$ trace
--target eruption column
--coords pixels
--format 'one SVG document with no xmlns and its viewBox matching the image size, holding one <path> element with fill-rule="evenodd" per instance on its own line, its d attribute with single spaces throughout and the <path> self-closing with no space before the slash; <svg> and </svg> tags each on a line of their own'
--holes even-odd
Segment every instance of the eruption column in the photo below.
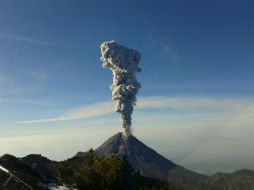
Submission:
<svg viewBox="0 0 254 190">
<path fill-rule="evenodd" d="M 141 56 L 140 53 L 133 49 L 128 48 L 120 45 L 113 41 L 110 41 L 102 43 L 101 48 L 102 57 L 100 58 L 103 63 L 102 65 L 104 68 L 112 70 L 113 74 L 113 82 L 110 88 L 112 91 L 112 99 L 117 101 L 115 108 L 115 111 L 120 113 L 121 117 L 121 124 L 124 129 L 124 135 L 128 137 L 131 133 L 131 122 L 132 118 L 131 117 L 133 110 L 133 106 L 136 105 L 136 95 L 141 87 L 140 83 L 136 79 L 135 73 L 142 71 L 138 66 L 140 61 Z"/>
</svg>

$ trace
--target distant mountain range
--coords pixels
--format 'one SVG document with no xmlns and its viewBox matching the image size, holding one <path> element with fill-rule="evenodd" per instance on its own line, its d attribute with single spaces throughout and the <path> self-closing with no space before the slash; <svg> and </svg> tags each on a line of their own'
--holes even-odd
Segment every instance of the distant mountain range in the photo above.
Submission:
<svg viewBox="0 0 254 190">
<path fill-rule="evenodd" d="M 155 151 L 144 144 L 132 135 L 127 140 L 120 132 L 110 138 L 100 146 L 94 150 L 94 154 L 98 157 L 102 157 L 104 156 L 109 157 L 115 154 L 121 155 L 122 157 L 126 158 L 135 171 L 141 175 L 146 177 L 161 181 L 166 181 L 172 184 L 176 184 L 182 187 L 182 189 L 223 190 L 254 190 L 254 171 L 244 169 L 231 173 L 217 173 L 209 177 L 187 169 L 172 162 L 159 154 Z M 19 158 L 9 155 L 0 156 L 0 166 L 3 166 L 14 172 L 21 178 L 34 186 L 37 184 L 42 182 L 49 183 L 61 182 L 66 183 L 66 178 L 62 175 L 60 170 L 70 167 L 75 167 L 75 171 L 72 175 L 76 175 L 75 172 L 80 173 L 82 168 L 84 168 L 85 163 L 90 152 L 78 152 L 73 158 L 60 162 L 52 161 L 40 155 L 29 155 L 23 158 Z M 0 184 L 3 179 L 3 175 L 0 171 Z"/>
</svg>

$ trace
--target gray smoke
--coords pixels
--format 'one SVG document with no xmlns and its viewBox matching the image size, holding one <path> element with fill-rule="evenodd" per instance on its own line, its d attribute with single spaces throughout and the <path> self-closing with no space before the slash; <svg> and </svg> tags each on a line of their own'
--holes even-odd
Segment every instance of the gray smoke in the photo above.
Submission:
<svg viewBox="0 0 254 190">
<path fill-rule="evenodd" d="M 141 87 L 140 83 L 136 79 L 135 73 L 142 71 L 138 66 L 140 61 L 141 56 L 140 53 L 133 49 L 128 48 L 120 45 L 113 41 L 110 41 L 102 43 L 101 48 L 102 57 L 100 58 L 103 63 L 102 66 L 107 69 L 112 70 L 113 74 L 113 82 L 110 87 L 112 91 L 112 99 L 118 101 L 115 107 L 115 111 L 120 113 L 121 117 L 121 124 L 124 129 L 124 135 L 128 137 L 131 133 L 131 123 L 132 117 L 131 117 L 133 110 L 133 106 L 136 105 L 136 95 Z"/>
</svg>

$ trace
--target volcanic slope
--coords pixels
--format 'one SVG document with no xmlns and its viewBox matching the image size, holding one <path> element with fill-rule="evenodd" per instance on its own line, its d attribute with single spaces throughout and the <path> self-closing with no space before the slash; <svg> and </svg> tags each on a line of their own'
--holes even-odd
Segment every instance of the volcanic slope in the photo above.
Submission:
<svg viewBox="0 0 254 190">
<path fill-rule="evenodd" d="M 175 182 L 186 182 L 202 184 L 208 180 L 208 176 L 202 175 L 178 165 L 167 159 L 152 149 L 147 146 L 132 135 L 127 139 L 121 134 L 123 133 L 118 133 L 110 138 L 95 150 L 95 153 L 99 156 L 109 156 L 114 153 L 118 153 L 123 156 L 125 156 L 134 169 L 142 175 L 153 178 Z"/>
</svg>

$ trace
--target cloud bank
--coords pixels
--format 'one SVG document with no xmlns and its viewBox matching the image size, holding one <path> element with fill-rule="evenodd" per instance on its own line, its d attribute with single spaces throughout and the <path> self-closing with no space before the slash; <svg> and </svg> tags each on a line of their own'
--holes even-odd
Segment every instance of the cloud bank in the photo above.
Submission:
<svg viewBox="0 0 254 190">
<path fill-rule="evenodd" d="M 254 155 L 252 146 L 254 143 L 254 103 L 253 98 L 240 98 L 226 97 L 222 98 L 208 97 L 159 97 L 145 97 L 139 98 L 137 109 L 134 113 L 134 122 L 135 128 L 134 133 L 140 140 L 171 160 L 184 166 L 202 173 L 211 174 L 218 171 L 232 171 L 243 168 L 247 168 L 254 169 L 253 161 Z M 26 154 L 38 151 L 42 152 L 51 157 L 59 159 L 68 157 L 75 153 L 75 151 L 86 150 L 92 147 L 94 148 L 117 131 L 118 127 L 117 114 L 113 114 L 114 110 L 113 102 L 109 101 L 94 104 L 66 111 L 66 113 L 53 118 L 49 118 L 27 121 L 23 121 L 23 127 L 37 125 L 48 126 L 44 128 L 42 127 L 34 129 L 44 130 L 46 134 L 41 136 L 41 132 L 37 135 L 33 136 L 29 135 L 25 136 L 13 137 L 13 150 L 7 150 L 13 152 L 15 148 L 20 149 L 21 143 L 25 148 Z M 5 138 L 2 134 L 0 141 L 0 148 L 2 152 L 7 151 L 6 147 L 10 147 L 10 136 Z M 68 150 L 58 150 L 57 145 L 69 142 L 69 146 Z M 54 130 L 55 126 L 62 126 L 52 135 L 51 126 Z M 29 143 L 37 141 L 36 145 Z M 99 133 L 100 139 L 95 138 Z M 110 117 L 101 117 L 111 114 Z M 93 139 L 92 144 L 88 139 Z M 90 117 L 95 119 L 88 120 Z"/>
<path fill-rule="evenodd" d="M 1 34 L 0 32 L 0 38 L 3 39 L 15 40 L 16 41 L 24 42 L 32 44 L 47 46 L 52 46 L 56 45 L 56 42 L 47 41 L 43 40 L 33 39 L 35 38 L 26 37 L 15 35 L 11 35 Z"/>
<path fill-rule="evenodd" d="M 198 111 L 202 113 L 211 111 L 221 112 L 229 114 L 239 114 L 243 112 L 252 105 L 254 106 L 252 99 L 227 98 L 213 98 L 191 97 L 163 97 L 158 96 L 154 97 L 146 97 L 140 98 L 136 108 L 141 110 L 150 109 L 167 109 L 188 111 L 192 112 L 194 111 Z M 73 109 L 68 111 L 64 114 L 51 118 L 44 118 L 40 119 L 32 120 L 21 121 L 20 123 L 25 124 L 37 124 L 50 122 L 67 121 L 86 119 L 94 118 L 103 116 L 114 112 L 114 104 L 112 101 L 108 101 Z"/>
</svg>

